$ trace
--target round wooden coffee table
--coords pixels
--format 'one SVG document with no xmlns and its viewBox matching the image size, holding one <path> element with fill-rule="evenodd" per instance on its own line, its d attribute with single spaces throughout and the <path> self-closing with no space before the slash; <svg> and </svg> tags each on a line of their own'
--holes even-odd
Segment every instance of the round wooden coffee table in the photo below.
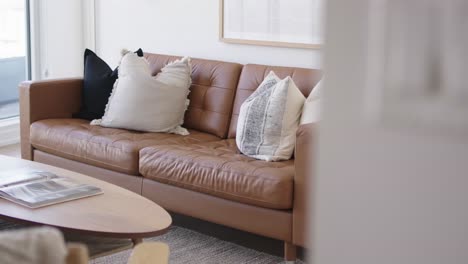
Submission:
<svg viewBox="0 0 468 264">
<path fill-rule="evenodd" d="M 0 155 L 0 169 L 3 171 L 24 168 L 28 168 L 52 172 L 60 176 L 68 177 L 81 182 L 99 187 L 103 190 L 103 194 L 35 209 L 30 209 L 0 198 L 0 218 L 37 225 L 45 225 L 55 227 L 65 231 L 77 232 L 81 234 L 119 238 L 129 238 L 136 244 L 146 237 L 156 236 L 165 233 L 172 223 L 171 215 L 161 207 L 148 199 L 137 194 L 112 184 L 87 176 L 67 170 L 35 162 Z"/>
</svg>

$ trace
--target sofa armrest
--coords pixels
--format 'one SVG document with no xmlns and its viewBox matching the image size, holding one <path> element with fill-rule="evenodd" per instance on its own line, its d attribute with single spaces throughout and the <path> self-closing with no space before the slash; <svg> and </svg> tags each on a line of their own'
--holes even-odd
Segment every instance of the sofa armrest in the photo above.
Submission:
<svg viewBox="0 0 468 264">
<path fill-rule="evenodd" d="M 83 83 L 83 79 L 59 79 L 55 80 L 33 81 L 24 81 L 19 85 L 20 107 L 20 124 L 21 152 L 22 158 L 32 160 L 32 148 L 29 141 L 30 133 L 30 126 L 33 122 L 44 119 L 53 118 L 71 118 L 73 113 L 77 113 L 80 109 L 81 103 L 81 96 Z"/>
<path fill-rule="evenodd" d="M 316 141 L 317 123 L 312 123 L 310 124 L 300 125 L 297 131 L 296 136 L 295 163 L 294 194 L 293 217 L 293 244 L 309 248 L 306 235 L 308 226 L 307 211 L 309 196 L 311 192 L 308 188 L 314 168 L 313 162 L 315 157 L 314 153 L 315 151 L 314 144 Z"/>
</svg>

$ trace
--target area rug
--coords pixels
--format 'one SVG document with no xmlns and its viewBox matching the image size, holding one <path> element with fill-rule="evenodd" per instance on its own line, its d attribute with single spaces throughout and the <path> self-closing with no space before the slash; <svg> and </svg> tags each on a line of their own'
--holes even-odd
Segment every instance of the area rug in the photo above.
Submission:
<svg viewBox="0 0 468 264">
<path fill-rule="evenodd" d="M 172 226 L 166 234 L 156 237 L 146 239 L 143 241 L 159 241 L 168 244 L 170 248 L 170 264 L 192 264 L 216 264 L 220 263 L 231 264 L 251 263 L 268 264 L 275 264 L 284 263 L 283 258 L 251 249 L 188 229 L 176 226 Z M 95 264 L 126 264 L 131 253 L 132 244 L 130 240 L 126 239 L 117 239 L 79 235 L 71 233 L 64 234 L 66 242 L 78 242 L 86 244 L 89 250 L 92 259 L 90 263 Z M 0 220 L 0 230 L 6 230 L 23 228 L 26 226 L 11 222 Z M 295 263 L 305 263 L 299 260 Z"/>
<path fill-rule="evenodd" d="M 146 241 L 159 241 L 168 244 L 170 248 L 170 264 L 237 264 L 246 263 L 272 264 L 287 263 L 280 257 L 271 255 L 244 247 L 230 242 L 225 241 L 184 228 L 174 226 L 164 235 L 143 240 Z M 93 259 L 90 263 L 97 264 L 126 264 L 131 252 L 131 248 L 117 253 Z M 305 263 L 299 260 L 295 263 Z"/>
</svg>

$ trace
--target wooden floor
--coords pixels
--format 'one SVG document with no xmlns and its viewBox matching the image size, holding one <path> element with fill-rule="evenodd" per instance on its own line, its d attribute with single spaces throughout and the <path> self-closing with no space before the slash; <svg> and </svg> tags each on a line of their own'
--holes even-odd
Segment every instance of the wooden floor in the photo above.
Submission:
<svg viewBox="0 0 468 264">
<path fill-rule="evenodd" d="M 20 144 L 13 144 L 15 145 L 3 146 L 5 147 L 0 147 L 0 155 L 4 155 L 16 157 L 20 157 L 21 156 L 20 151 Z"/>
</svg>

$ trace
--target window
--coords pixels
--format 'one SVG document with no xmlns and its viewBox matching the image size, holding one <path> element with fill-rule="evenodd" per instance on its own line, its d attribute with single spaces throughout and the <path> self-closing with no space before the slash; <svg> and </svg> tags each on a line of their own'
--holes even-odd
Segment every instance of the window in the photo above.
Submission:
<svg viewBox="0 0 468 264">
<path fill-rule="evenodd" d="M 19 105 L 18 84 L 22 81 L 27 80 L 29 75 L 28 50 L 28 36 L 29 32 L 27 22 L 29 18 L 28 13 L 28 5 L 29 1 L 19 0 L 0 0 L 0 120 L 20 115 L 19 114 Z"/>
</svg>

